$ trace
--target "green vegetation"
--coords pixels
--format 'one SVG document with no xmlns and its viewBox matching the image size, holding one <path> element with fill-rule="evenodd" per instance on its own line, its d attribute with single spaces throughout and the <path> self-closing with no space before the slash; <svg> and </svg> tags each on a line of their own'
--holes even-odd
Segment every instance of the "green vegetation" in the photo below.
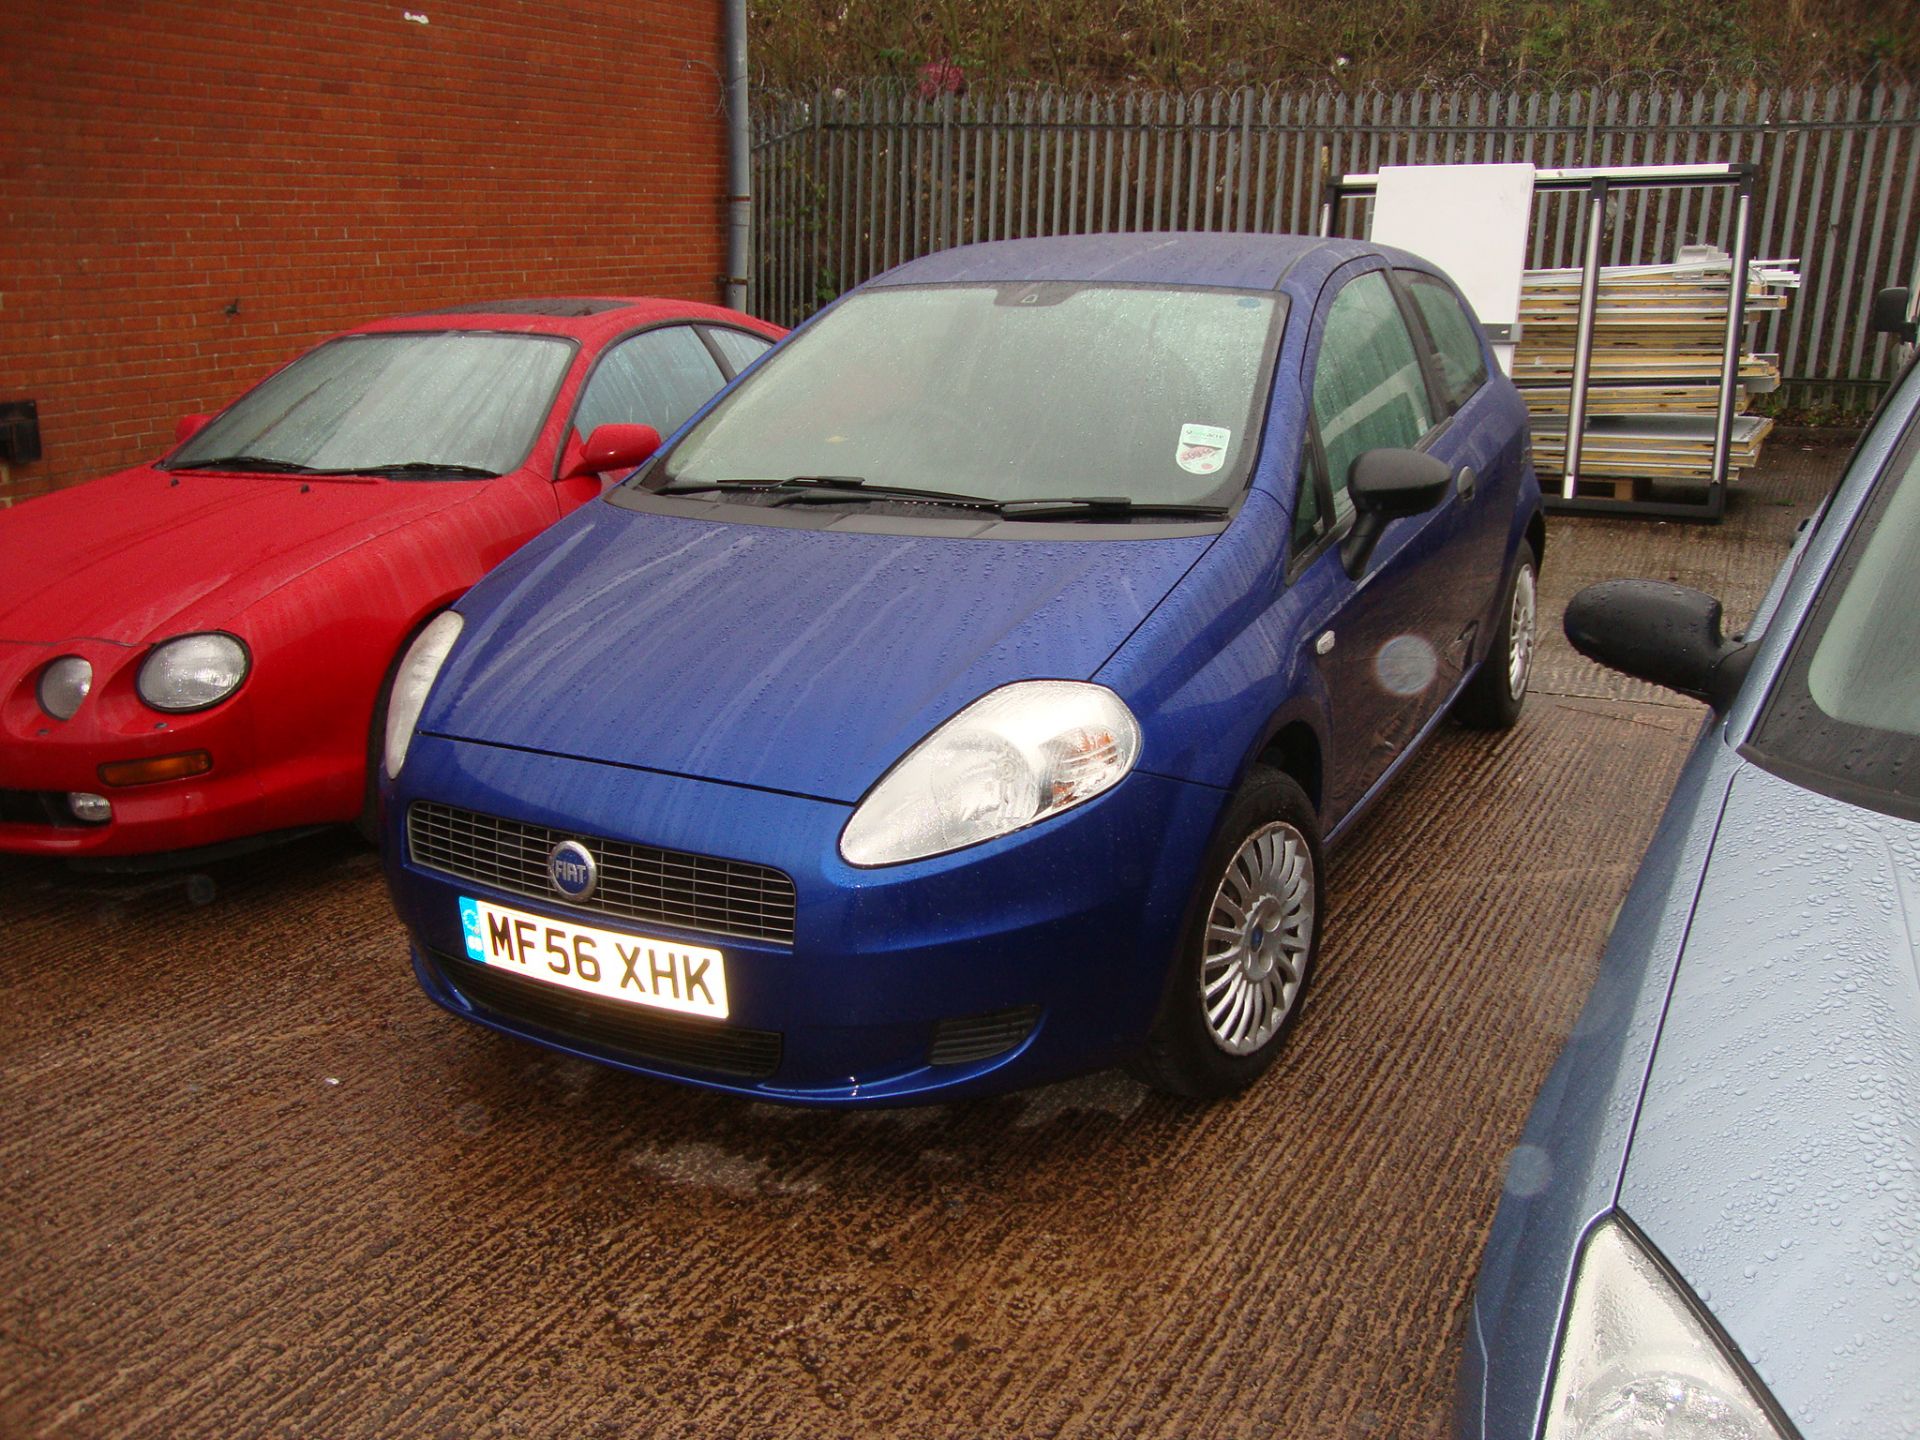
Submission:
<svg viewBox="0 0 1920 1440">
<path fill-rule="evenodd" d="M 1920 5 L 1910 0 L 1337 0 L 1311 5 L 1292 0 L 932 0 L 911 7 L 880 0 L 751 0 L 752 46 L 757 83 L 791 91 L 886 76 L 919 83 L 924 65 L 949 60 L 972 86 L 994 87 L 1025 83 L 1190 89 L 1243 84 L 1332 82 L 1344 88 L 1476 83 L 1505 88 L 1612 82 L 1811 84 L 1920 76 Z"/>
</svg>

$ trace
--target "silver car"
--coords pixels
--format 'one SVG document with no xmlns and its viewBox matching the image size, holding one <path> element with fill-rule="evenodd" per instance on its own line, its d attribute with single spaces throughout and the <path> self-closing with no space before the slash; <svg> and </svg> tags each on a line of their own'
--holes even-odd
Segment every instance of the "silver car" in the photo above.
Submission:
<svg viewBox="0 0 1920 1440">
<path fill-rule="evenodd" d="M 1592 658 L 1707 701 L 1713 709 L 1625 903 L 1585 1011 L 1533 1109 L 1487 1248 L 1467 1329 L 1456 1418 L 1457 1436 L 1529 1440 L 1626 1440 L 1630 1437 L 1835 1440 L 1920 1436 L 1920 693 L 1920 371 L 1910 366 L 1862 440 L 1837 490 L 1805 530 L 1744 639 L 1722 638 L 1719 603 L 1697 592 L 1645 581 L 1615 581 L 1581 591 L 1566 613 L 1569 638 Z"/>
</svg>

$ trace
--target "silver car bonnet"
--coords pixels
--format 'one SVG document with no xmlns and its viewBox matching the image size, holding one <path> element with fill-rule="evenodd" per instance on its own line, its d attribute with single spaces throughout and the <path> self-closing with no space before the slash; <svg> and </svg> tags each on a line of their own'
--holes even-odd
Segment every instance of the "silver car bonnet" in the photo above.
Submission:
<svg viewBox="0 0 1920 1440">
<path fill-rule="evenodd" d="M 1735 777 L 1681 961 L 1628 1158 L 1620 1203 L 1709 1308 L 1808 1440 L 1908 1435 L 1920 1408 L 1920 835 L 1920 826 L 1810 792 L 1748 765 Z"/>
</svg>

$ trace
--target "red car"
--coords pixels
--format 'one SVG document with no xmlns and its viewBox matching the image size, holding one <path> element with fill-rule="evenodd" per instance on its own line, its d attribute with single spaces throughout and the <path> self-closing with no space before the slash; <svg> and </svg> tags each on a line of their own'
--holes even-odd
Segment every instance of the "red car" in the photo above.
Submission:
<svg viewBox="0 0 1920 1440">
<path fill-rule="evenodd" d="M 273 374 L 216 417 L 188 416 L 167 458 L 0 512 L 0 851 L 85 858 L 203 850 L 278 831 L 370 819 L 369 755 L 377 755 L 386 690 L 396 662 L 420 627 L 529 538 L 601 491 L 604 477 L 631 469 L 784 331 L 718 306 L 652 299 L 557 299 L 490 303 L 372 323 L 329 340 Z"/>
</svg>

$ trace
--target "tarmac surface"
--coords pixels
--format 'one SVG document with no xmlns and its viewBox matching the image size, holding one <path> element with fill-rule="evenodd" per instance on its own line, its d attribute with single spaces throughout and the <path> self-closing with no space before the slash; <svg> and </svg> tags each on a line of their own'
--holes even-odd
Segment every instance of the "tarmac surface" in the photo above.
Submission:
<svg viewBox="0 0 1920 1440">
<path fill-rule="evenodd" d="M 1275 1070 L 1238 1101 L 1202 1109 L 1164 1099 L 1117 1072 L 1000 1099 L 909 1111 L 827 1114 L 729 1100 L 569 1061 L 454 1019 L 427 1001 L 414 983 L 374 856 L 343 834 L 320 836 L 191 874 L 108 878 L 0 857 L 0 1437 L 355 1437 L 1436 1437 L 1446 1435 L 1462 1319 L 1511 1146 L 1589 986 L 1611 920 L 1705 709 L 1575 657 L 1558 632 L 1567 596 L 1612 574 L 1675 579 L 1719 594 L 1738 629 L 1846 451 L 1783 434 L 1719 526 L 1553 516 L 1542 577 L 1542 653 L 1521 725 L 1502 737 L 1445 727 L 1331 861 L 1331 914 L 1304 1016 Z"/>
</svg>

